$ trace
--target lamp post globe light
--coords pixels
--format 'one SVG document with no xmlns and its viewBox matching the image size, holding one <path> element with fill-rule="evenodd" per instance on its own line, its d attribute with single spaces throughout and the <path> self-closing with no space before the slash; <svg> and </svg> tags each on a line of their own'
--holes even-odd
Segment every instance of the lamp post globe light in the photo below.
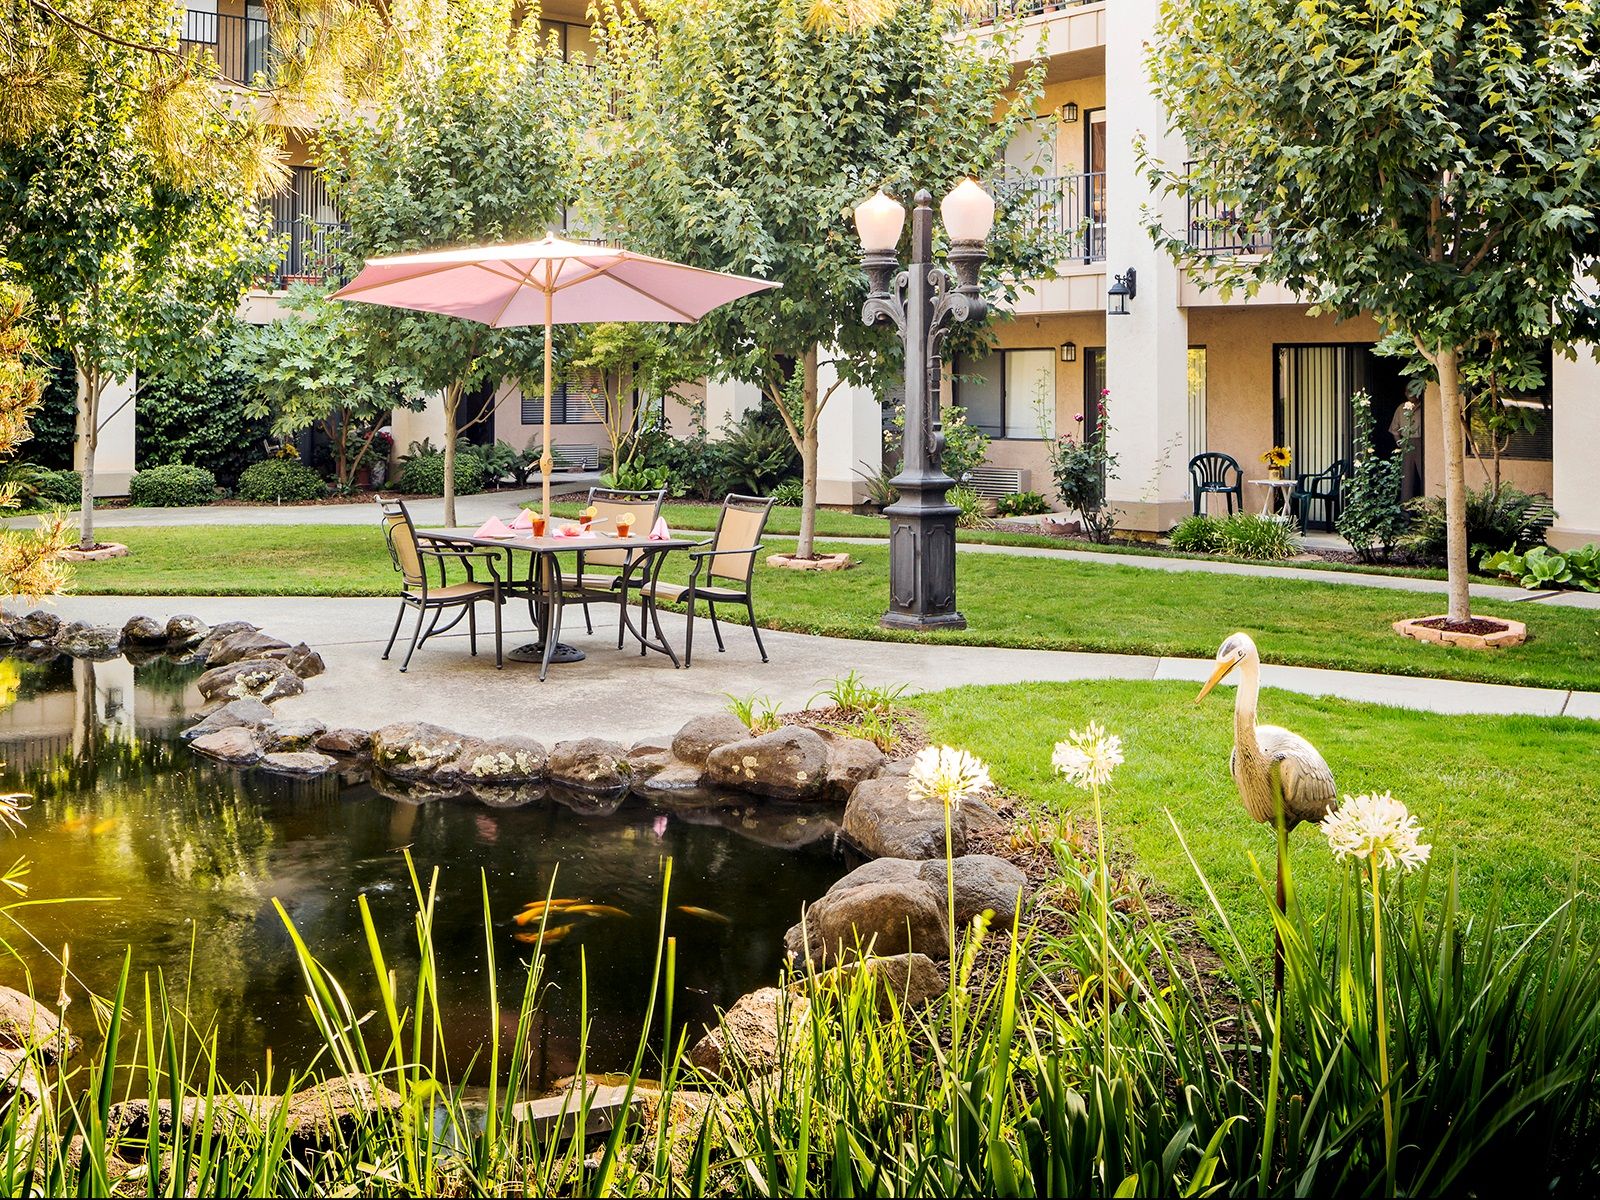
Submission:
<svg viewBox="0 0 1600 1200">
<path fill-rule="evenodd" d="M 917 192 L 911 225 L 910 265 L 902 271 L 895 253 L 905 221 L 905 208 L 881 191 L 855 208 L 855 219 L 870 289 L 861 314 L 864 324 L 893 323 L 903 344 L 905 371 L 905 420 L 901 472 L 892 480 L 900 498 L 883 511 L 890 522 L 890 605 L 880 622 L 889 628 L 960 629 L 967 626 L 955 603 L 955 533 L 958 510 L 944 499 L 955 482 L 942 469 L 944 438 L 939 424 L 943 345 L 954 322 L 981 321 L 988 310 L 977 283 L 996 209 L 993 200 L 976 182 L 967 178 L 944 198 L 939 208 L 950 243 L 950 271 L 934 264 L 932 196 L 927 190 Z"/>
</svg>

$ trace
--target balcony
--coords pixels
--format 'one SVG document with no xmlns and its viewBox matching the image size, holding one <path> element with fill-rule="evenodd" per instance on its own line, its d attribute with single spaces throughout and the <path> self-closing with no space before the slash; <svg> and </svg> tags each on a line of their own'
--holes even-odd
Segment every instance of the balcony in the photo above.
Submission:
<svg viewBox="0 0 1600 1200">
<path fill-rule="evenodd" d="M 1186 237 L 1192 253 L 1204 256 L 1262 255 L 1270 251 L 1272 243 L 1271 233 L 1263 221 L 1231 205 L 1186 192 Z M 1190 175 L 1197 164 L 1192 160 L 1186 164 L 1185 173 Z"/>
<path fill-rule="evenodd" d="M 268 20 L 262 16 L 227 15 L 205 10 L 183 9 L 180 33 L 180 50 L 185 53 L 206 56 L 212 60 L 220 77 L 247 86 L 270 77 L 270 37 Z"/>
<path fill-rule="evenodd" d="M 262 285 L 274 290 L 282 290 L 295 283 L 321 283 L 339 275 L 339 263 L 335 253 L 339 237 L 349 227 L 340 222 L 315 220 L 302 217 L 289 220 L 274 219 L 272 223 L 273 238 L 285 240 L 285 251 Z"/>
<path fill-rule="evenodd" d="M 993 188 L 1006 211 L 1018 211 L 1029 233 L 1063 239 L 1067 248 L 1062 255 L 1065 260 L 1087 263 L 1102 261 L 1106 258 L 1106 176 L 1103 172 L 994 181 Z"/>
<path fill-rule="evenodd" d="M 1084 6 L 1099 0 L 983 0 L 970 6 L 965 24 L 969 27 L 983 27 Z"/>
</svg>

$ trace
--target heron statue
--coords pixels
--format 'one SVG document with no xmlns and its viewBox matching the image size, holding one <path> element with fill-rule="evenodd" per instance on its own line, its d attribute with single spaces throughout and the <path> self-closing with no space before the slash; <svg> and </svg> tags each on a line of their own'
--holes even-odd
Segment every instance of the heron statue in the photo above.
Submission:
<svg viewBox="0 0 1600 1200">
<path fill-rule="evenodd" d="M 1235 742 L 1228 765 L 1245 808 L 1253 820 L 1274 825 L 1277 832 L 1276 904 L 1280 913 L 1286 911 L 1285 862 L 1288 832 L 1302 821 L 1320 822 L 1337 801 L 1333 774 L 1319 751 L 1301 735 L 1280 727 L 1256 724 L 1260 683 L 1260 656 L 1254 641 L 1241 631 L 1225 639 L 1216 656 L 1216 666 L 1196 699 L 1197 704 L 1237 667 L 1241 671 L 1235 702 Z M 1274 985 L 1281 992 L 1283 984 L 1283 954 L 1281 936 L 1275 929 Z"/>
</svg>

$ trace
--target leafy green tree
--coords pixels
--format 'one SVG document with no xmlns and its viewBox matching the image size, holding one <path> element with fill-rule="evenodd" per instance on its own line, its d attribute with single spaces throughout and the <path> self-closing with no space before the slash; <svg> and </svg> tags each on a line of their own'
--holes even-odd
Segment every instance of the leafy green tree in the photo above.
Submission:
<svg viewBox="0 0 1600 1200">
<path fill-rule="evenodd" d="M 1482 345 L 1552 342 L 1563 348 L 1597 330 L 1597 305 L 1575 282 L 1576 266 L 1600 254 L 1600 121 L 1594 119 L 1600 76 L 1597 11 L 1592 0 L 1553 5 L 1531 0 L 1412 0 L 1301 4 L 1286 0 L 1210 0 L 1202 5 L 1166 0 L 1149 59 L 1156 90 L 1196 164 L 1190 172 L 1151 163 L 1153 182 L 1258 221 L 1271 231 L 1272 252 L 1258 261 L 1190 260 L 1183 233 L 1154 232 L 1203 281 L 1230 289 L 1274 281 L 1308 298 L 1315 309 L 1348 317 L 1366 311 L 1422 362 L 1437 390 L 1443 441 L 1451 621 L 1469 619 L 1463 361 Z"/>
<path fill-rule="evenodd" d="M 175 175 L 149 125 L 143 99 L 159 60 L 138 49 L 104 41 L 83 62 L 70 112 L 39 128 L 28 141 L 0 142 L 0 238 L 14 278 L 31 290 L 41 326 L 57 347 L 71 353 L 79 376 L 79 446 L 83 474 L 80 544 L 93 546 L 94 460 L 102 421 L 101 401 L 107 387 L 156 362 L 176 373 L 202 358 L 222 319 L 236 307 L 250 279 L 264 270 L 270 257 L 264 217 L 257 207 L 262 130 L 253 114 L 215 106 L 196 111 L 188 144 L 208 148 Z M 176 26 L 118 27 L 148 43 L 164 35 L 175 48 Z"/>
<path fill-rule="evenodd" d="M 392 6 L 395 26 L 403 32 L 391 45 L 383 76 L 369 105 L 330 122 L 319 135 L 320 158 L 350 232 L 343 243 L 354 267 L 364 258 L 447 246 L 533 239 L 559 224 L 573 187 L 573 161 L 593 92 L 584 70 L 566 65 L 554 43 L 540 39 L 537 7 L 510 0 L 399 0 Z M 442 395 L 445 420 L 445 522 L 455 523 L 454 476 L 461 400 L 483 380 L 539 376 L 543 333 L 520 329 L 496 330 L 458 318 L 362 305 L 360 319 L 382 330 L 391 367 L 425 391 Z"/>
<path fill-rule="evenodd" d="M 684 350 L 683 339 L 670 329 L 643 323 L 606 323 L 572 329 L 564 350 L 571 367 L 597 373 L 602 383 L 598 393 L 584 396 L 586 404 L 605 429 L 610 449 L 610 471 L 614 479 L 624 479 L 643 449 L 644 437 L 656 427 L 666 399 L 679 387 L 705 375 L 704 364 Z"/>
<path fill-rule="evenodd" d="M 597 22 L 600 84 L 621 97 L 619 116 L 599 129 L 585 188 L 605 229 L 636 250 L 781 281 L 783 288 L 725 306 L 685 329 L 685 338 L 718 374 L 758 383 L 777 407 L 803 460 L 804 498 L 798 555 L 812 556 L 816 505 L 818 419 L 839 385 L 869 385 L 883 396 L 899 372 L 899 351 L 881 329 L 867 329 L 858 318 L 865 287 L 851 215 L 854 205 L 882 187 L 906 200 L 920 187 L 941 194 L 967 174 L 986 174 L 1038 97 L 1043 69 L 1030 70 L 1013 93 L 1007 31 L 982 41 L 958 36 L 962 7 L 952 2 L 837 5 L 826 0 L 775 5 L 763 0 L 658 0 L 643 17 L 630 4 L 608 5 Z M 1018 279 L 1051 275 L 1057 256 L 1019 195 L 1003 206 L 990 247 L 989 279 L 994 296 L 1007 297 Z M 819 364 L 831 357 L 838 381 L 820 390 Z M 790 377 L 800 377 L 799 403 L 784 404 Z"/>
<path fill-rule="evenodd" d="M 0 457 L 9 456 L 31 436 L 29 422 L 41 405 L 46 377 L 45 365 L 35 349 L 29 297 L 26 291 L 0 279 Z M 0 530 L 0 595 L 44 596 L 61 592 L 67 580 L 67 568 L 58 556 L 68 540 L 66 519 L 58 515 L 44 518 L 34 530 Z M 9 483 L 0 485 L 0 512 L 15 506 L 15 487 Z"/>
<path fill-rule="evenodd" d="M 319 427 L 330 441 L 338 486 L 347 490 L 371 450 L 374 434 L 394 407 L 420 408 L 423 400 L 410 385 L 410 377 L 394 368 L 378 330 L 364 320 L 361 308 L 332 301 L 325 290 L 301 285 L 291 288 L 283 304 L 286 315 L 268 324 L 242 327 L 233 338 L 232 367 L 245 380 L 247 416 L 270 420 L 273 434 L 288 440 L 308 428 Z"/>
</svg>

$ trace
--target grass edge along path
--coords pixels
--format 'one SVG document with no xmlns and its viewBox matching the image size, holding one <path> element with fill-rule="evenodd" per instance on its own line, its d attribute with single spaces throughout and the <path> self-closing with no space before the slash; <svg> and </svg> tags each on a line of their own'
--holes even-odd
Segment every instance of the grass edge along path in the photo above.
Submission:
<svg viewBox="0 0 1600 1200">
<path fill-rule="evenodd" d="M 1479 652 L 1414 643 L 1391 632 L 1392 620 L 1441 612 L 1442 597 L 1394 589 L 1198 572 L 1168 573 L 1062 557 L 958 555 L 958 603 L 971 625 L 966 631 L 923 634 L 881 628 L 877 622 L 885 606 L 888 551 L 883 546 L 845 546 L 863 565 L 845 572 L 806 573 L 758 567 L 755 608 L 763 627 L 827 636 L 1034 649 L 1210 657 L 1226 634 L 1242 628 L 1256 635 L 1266 661 L 1282 664 L 1577 690 L 1600 690 L 1600 616 L 1588 610 L 1478 601 L 1474 609 L 1486 616 L 1513 616 L 1529 624 L 1530 642 L 1511 651 Z M 209 526 L 154 529 L 131 527 L 117 533 L 133 549 L 130 557 L 77 566 L 74 591 L 102 595 L 227 595 L 394 596 L 398 585 L 379 531 L 367 526 Z"/>
</svg>

